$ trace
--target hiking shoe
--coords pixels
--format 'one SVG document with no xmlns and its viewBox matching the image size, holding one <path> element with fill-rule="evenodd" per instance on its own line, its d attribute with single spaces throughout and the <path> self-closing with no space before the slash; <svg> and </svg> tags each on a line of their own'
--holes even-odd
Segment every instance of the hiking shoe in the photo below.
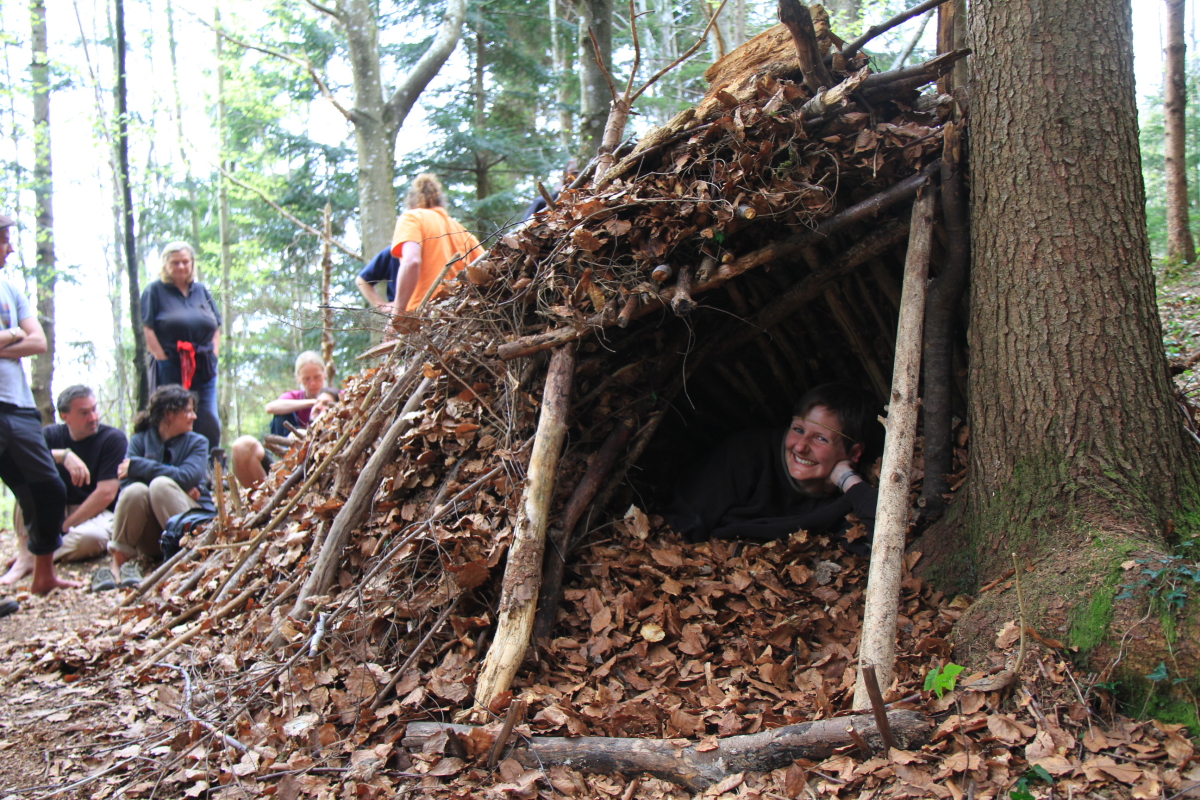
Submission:
<svg viewBox="0 0 1200 800">
<path fill-rule="evenodd" d="M 132 561 L 126 561 L 121 566 L 119 570 L 119 586 L 122 588 L 130 588 L 138 586 L 143 579 L 142 573 L 136 562 Z"/>
<path fill-rule="evenodd" d="M 19 610 L 20 606 L 18 601 L 10 598 L 0 601 L 0 617 L 4 617 L 12 614 Z"/>
<path fill-rule="evenodd" d="M 114 590 L 117 586 L 111 569 L 107 567 L 100 567 L 94 572 L 90 582 L 90 590 L 93 592 L 100 592 Z"/>
</svg>

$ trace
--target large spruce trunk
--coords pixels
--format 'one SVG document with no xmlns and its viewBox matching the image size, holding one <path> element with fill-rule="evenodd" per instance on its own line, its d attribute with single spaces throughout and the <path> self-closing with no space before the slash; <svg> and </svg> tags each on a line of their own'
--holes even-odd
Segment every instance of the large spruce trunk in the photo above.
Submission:
<svg viewBox="0 0 1200 800">
<path fill-rule="evenodd" d="M 1118 585 L 1137 578 L 1138 568 L 1122 569 L 1121 563 L 1168 550 L 1175 542 L 1170 530 L 1183 529 L 1196 495 L 1196 455 L 1185 439 L 1165 363 L 1146 233 L 1133 85 L 1129 0 L 978 0 L 970 7 L 972 251 L 969 400 L 971 439 L 969 480 L 957 515 L 918 546 L 930 557 L 925 574 L 943 586 L 972 590 L 1011 568 L 1013 552 L 1033 568 L 1023 576 L 1032 617 L 1028 623 L 1091 654 L 1097 670 L 1113 663 L 1115 640 L 1146 613 L 1147 597 L 1116 601 Z M 992 649 L 998 624 L 1017 618 L 1014 593 L 994 590 L 982 596 L 958 625 L 959 657 L 968 661 Z M 1167 655 L 1152 614 L 1122 661 L 1123 669 L 1144 675 Z M 1197 663 L 1194 624 L 1188 641 L 1175 644 L 1181 668 Z"/>
</svg>

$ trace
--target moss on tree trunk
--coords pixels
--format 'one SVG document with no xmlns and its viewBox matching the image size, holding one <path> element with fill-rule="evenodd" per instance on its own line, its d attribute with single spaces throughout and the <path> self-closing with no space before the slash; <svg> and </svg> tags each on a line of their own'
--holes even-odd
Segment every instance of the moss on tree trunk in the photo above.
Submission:
<svg viewBox="0 0 1200 800">
<path fill-rule="evenodd" d="M 931 556 L 926 575 L 957 573 L 959 589 L 993 580 L 1011 566 L 1014 551 L 1034 566 L 1024 577 L 1033 624 L 1046 635 L 1070 641 L 1091 657 L 1094 669 L 1114 661 L 1126 623 L 1147 614 L 1146 593 L 1117 599 L 1128 559 L 1167 552 L 1177 543 L 1168 531 L 1190 526 L 1198 478 L 1196 453 L 1186 441 L 1166 368 L 1146 234 L 1133 87 L 1130 11 L 1127 0 L 979 0 L 970 8 L 972 249 L 969 404 L 972 435 L 969 476 L 961 513 L 920 547 Z M 988 592 L 960 621 L 957 634 L 962 659 L 993 649 L 997 626 L 1017 617 L 1014 592 Z M 1135 672 L 1164 654 L 1161 624 L 1150 615 L 1143 640 L 1126 644 L 1122 665 Z M 1195 628 L 1176 649 L 1196 654 Z M 955 550 L 968 553 L 970 565 L 950 564 Z"/>
</svg>

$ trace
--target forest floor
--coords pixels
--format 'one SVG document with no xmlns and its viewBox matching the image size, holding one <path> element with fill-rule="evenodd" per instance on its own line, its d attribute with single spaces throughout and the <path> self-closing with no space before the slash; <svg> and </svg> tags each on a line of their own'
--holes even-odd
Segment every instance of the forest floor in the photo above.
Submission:
<svg viewBox="0 0 1200 800">
<path fill-rule="evenodd" d="M 22 608 L 0 623 L 0 800 L 51 797 L 108 797 L 116 790 L 121 772 L 169 750 L 149 746 L 146 716 L 173 717 L 151 684 L 141 687 L 119 684 L 113 675 L 93 675 L 79 667 L 112 641 L 96 621 L 112 618 L 120 593 L 93 594 L 83 590 L 57 591 L 45 598 L 28 595 L 27 582 L 1 595 L 18 598 Z M 1091 731 L 1092 714 L 1080 707 L 1074 678 L 1065 680 L 1066 663 L 1051 651 L 1038 649 L 1029 660 L 1024 681 L 1034 691 L 1017 707 L 994 708 L 992 701 L 966 694 L 959 702 L 960 742 L 969 727 L 993 735 L 992 742 L 1016 744 L 1040 724 L 1029 713 L 1038 709 L 1062 709 L 1062 726 L 1048 726 L 1055 737 L 1068 736 L 1062 729 L 1075 730 L 1080 755 L 1107 750 Z M 1108 745 L 1123 738 L 1132 757 L 1118 764 L 1110 759 L 1091 769 L 1103 779 L 1082 797 L 1200 797 L 1200 790 L 1189 788 L 1200 776 L 1189 746 L 1183 759 L 1177 725 L 1158 729 L 1112 716 L 1109 708 Z M 837 789 L 848 780 L 859 787 L 867 766 L 886 784 L 889 774 L 921 780 L 920 761 L 894 764 L 878 758 L 847 761 L 837 777 L 813 770 L 806 785 L 789 786 L 795 776 L 779 776 L 775 786 L 753 779 L 723 787 L 729 794 L 779 798 L 786 796 L 768 789 L 782 789 L 791 797 L 846 796 Z M 1200 350 L 1200 274 L 1160 280 L 1160 309 L 1168 358 L 1176 362 Z M 505 762 L 510 790 L 498 785 L 459 796 L 528 797 L 531 785 L 515 762 Z M 1133 777 L 1129 774 L 1167 755 L 1177 765 L 1171 779 L 1159 783 L 1150 770 Z M 632 797 L 638 781 L 625 784 L 605 778 L 589 785 L 602 795 Z M 1015 793 L 982 791 L 979 797 L 1045 797 L 1032 778 Z M 1176 379 L 1193 398 L 1200 396 L 1200 366 Z M 62 566 L 62 573 L 85 583 L 98 562 Z M 949 793 L 939 780 L 907 796 L 959 796 L 958 785 Z M 178 784 L 155 794 L 152 785 L 141 786 L 140 796 L 181 796 Z M 73 788 L 72 781 L 105 772 L 109 778 Z M 211 796 L 200 783 L 187 792 L 188 796 Z M 677 796 L 667 784 L 653 796 Z M 636 796 L 642 797 L 656 782 L 645 781 Z M 1028 750 L 1043 743 L 1039 737 L 1028 743 Z M 975 749 L 966 747 L 968 767 Z M 1055 761 L 1042 759 L 1052 772 Z M 1088 732 L 1076 727 L 1083 718 Z M 4 534 L 5 552 L 12 538 Z M 1061 765 L 1086 769 L 1088 764 Z M 929 763 L 931 777 L 938 764 Z"/>
</svg>

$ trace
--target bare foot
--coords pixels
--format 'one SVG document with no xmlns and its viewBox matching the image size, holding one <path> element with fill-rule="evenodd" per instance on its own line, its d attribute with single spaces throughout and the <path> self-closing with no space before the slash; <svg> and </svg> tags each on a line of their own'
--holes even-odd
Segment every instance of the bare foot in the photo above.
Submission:
<svg viewBox="0 0 1200 800">
<path fill-rule="evenodd" d="M 44 595 L 57 588 L 69 589 L 70 588 L 79 588 L 83 585 L 82 582 L 65 579 L 59 577 L 56 575 L 52 574 L 46 578 L 36 578 L 30 587 L 30 591 L 35 594 Z"/>
<path fill-rule="evenodd" d="M 12 561 L 7 572 L 2 576 L 0 576 L 0 585 L 10 585 L 16 583 L 33 571 L 33 561 L 17 558 Z"/>
<path fill-rule="evenodd" d="M 57 588 L 80 588 L 83 583 L 58 577 L 54 571 L 52 554 L 34 556 L 34 573 L 30 588 L 31 593 L 44 595 Z"/>
</svg>

